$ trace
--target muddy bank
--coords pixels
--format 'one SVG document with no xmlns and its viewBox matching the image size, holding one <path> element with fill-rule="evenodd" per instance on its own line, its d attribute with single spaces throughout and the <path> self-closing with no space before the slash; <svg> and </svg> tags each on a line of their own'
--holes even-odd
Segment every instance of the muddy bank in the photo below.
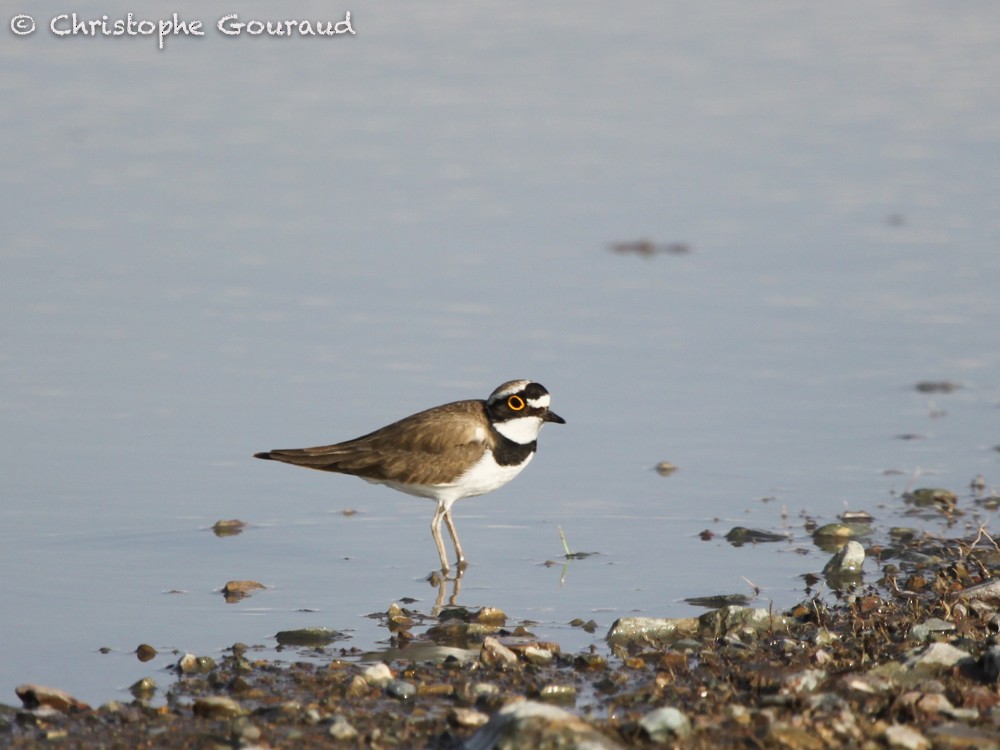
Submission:
<svg viewBox="0 0 1000 750">
<path fill-rule="evenodd" d="M 828 570 L 825 583 L 817 575 L 800 604 L 782 613 L 759 606 L 726 605 L 689 619 L 622 618 L 608 631 L 605 648 L 564 654 L 557 643 L 540 641 L 497 609 L 444 608 L 436 615 L 393 605 L 383 615 L 390 646 L 378 655 L 362 655 L 332 637 L 310 644 L 310 633 L 286 634 L 309 652 L 309 662 L 256 660 L 254 650 L 238 644 L 219 660 L 191 656 L 181 660 L 162 706 L 145 703 L 156 687 L 134 685 L 135 701 L 91 708 L 58 691 L 39 686 L 20 686 L 21 705 L 0 708 L 0 744 L 9 747 L 313 747 L 430 747 L 434 748 L 675 746 L 695 748 L 1000 748 L 1000 579 L 1000 548 L 984 527 L 939 535 L 859 528 L 846 523 L 839 544 L 865 538 L 865 577 L 854 568 Z M 935 494 L 929 512 L 955 515 L 955 505 Z"/>
</svg>

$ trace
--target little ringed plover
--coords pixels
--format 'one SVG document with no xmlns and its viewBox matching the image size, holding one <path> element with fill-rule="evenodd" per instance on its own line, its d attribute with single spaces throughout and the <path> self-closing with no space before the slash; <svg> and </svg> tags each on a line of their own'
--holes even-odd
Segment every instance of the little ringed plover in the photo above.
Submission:
<svg viewBox="0 0 1000 750">
<path fill-rule="evenodd" d="M 518 475 L 535 454 L 537 434 L 545 422 L 564 424 L 565 420 L 550 410 L 550 394 L 541 384 L 527 380 L 512 380 L 501 385 L 485 400 L 463 400 L 442 405 L 414 414 L 361 437 L 341 443 L 300 449 L 280 449 L 255 454 L 256 458 L 274 460 L 314 469 L 353 475 L 409 494 L 432 499 L 438 503 L 430 526 L 444 572 L 450 570 L 440 530 L 441 521 L 445 522 L 454 545 L 460 570 L 467 564 L 451 514 L 451 507 L 459 499 L 485 494 L 502 486 Z"/>
</svg>

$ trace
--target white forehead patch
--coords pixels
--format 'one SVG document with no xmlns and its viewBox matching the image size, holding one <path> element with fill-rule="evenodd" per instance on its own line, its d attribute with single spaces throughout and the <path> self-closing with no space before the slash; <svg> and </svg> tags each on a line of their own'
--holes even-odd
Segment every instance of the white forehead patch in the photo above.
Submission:
<svg viewBox="0 0 1000 750">
<path fill-rule="evenodd" d="M 525 416 L 497 423 L 493 426 L 505 437 L 519 444 L 524 445 L 535 441 L 543 423 L 538 416 Z"/>
<path fill-rule="evenodd" d="M 496 400 L 504 399 L 509 396 L 517 393 L 530 383 L 532 381 L 526 380 L 517 380 L 506 383 L 495 391 L 492 398 Z"/>
<path fill-rule="evenodd" d="M 530 407 L 537 408 L 548 408 L 550 405 L 550 395 L 546 393 L 535 399 L 528 399 L 527 403 Z"/>
</svg>

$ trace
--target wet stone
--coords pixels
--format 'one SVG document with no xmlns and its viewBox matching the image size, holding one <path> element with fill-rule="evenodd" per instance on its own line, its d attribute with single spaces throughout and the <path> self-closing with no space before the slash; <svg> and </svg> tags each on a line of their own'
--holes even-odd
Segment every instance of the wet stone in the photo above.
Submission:
<svg viewBox="0 0 1000 750">
<path fill-rule="evenodd" d="M 386 687 L 393 678 L 393 674 L 389 666 L 383 663 L 378 663 L 365 668 L 362 674 L 363 681 L 369 686 L 380 688 Z"/>
<path fill-rule="evenodd" d="M 231 519 L 227 520 L 220 520 L 215 523 L 212 528 L 213 533 L 218 537 L 224 537 L 237 535 L 241 533 L 246 526 L 246 523 L 238 519 Z"/>
<path fill-rule="evenodd" d="M 417 693 L 417 688 L 413 683 L 403 680 L 396 679 L 389 682 L 386 686 L 386 693 L 392 697 L 405 701 L 413 698 Z"/>
<path fill-rule="evenodd" d="M 348 637 L 343 632 L 323 627 L 312 627 L 299 629 L 280 631 L 274 635 L 280 646 L 292 646 L 321 647 Z"/>
<path fill-rule="evenodd" d="M 495 713 L 486 725 L 477 731 L 465 744 L 465 750 L 490 750 L 502 748 L 536 748 L 577 747 L 592 750 L 613 750 L 622 746 L 594 729 L 574 715 L 557 707 L 532 701 L 523 701 L 506 706 Z"/>
<path fill-rule="evenodd" d="M 658 743 L 665 743 L 677 738 L 687 737 L 691 732 L 691 725 L 689 720 L 679 709 L 672 707 L 661 707 L 650 712 L 639 721 L 639 726 L 649 739 Z"/>
<path fill-rule="evenodd" d="M 823 573 L 828 576 L 840 576 L 860 574 L 865 560 L 865 549 L 859 542 L 851 540 L 847 542 L 842 549 L 834 554 L 824 567 Z"/>
<path fill-rule="evenodd" d="M 765 530 L 753 529 L 738 526 L 731 529 L 725 536 L 726 540 L 732 545 L 737 547 L 747 544 L 767 543 L 788 541 L 788 535 L 771 532 Z"/>
<path fill-rule="evenodd" d="M 518 667 L 518 659 L 516 654 L 510 649 L 505 646 L 497 639 L 493 637 L 488 637 L 484 640 L 480 656 L 480 662 L 485 666 L 500 669 L 506 669 Z"/>
<path fill-rule="evenodd" d="M 15 692 L 25 708 L 30 709 L 45 707 L 61 712 L 67 712 L 77 710 L 89 710 L 90 706 L 74 697 L 64 690 L 33 684 L 23 684 L 15 687 Z"/>
<path fill-rule="evenodd" d="M 129 691 L 137 701 L 147 701 L 152 698 L 156 691 L 156 682 L 152 679 L 147 677 L 139 680 L 134 683 L 129 687 Z"/>
<path fill-rule="evenodd" d="M 329 728 L 328 734 L 336 740 L 344 742 L 356 739 L 359 733 L 351 723 L 342 716 L 336 716 Z"/>
<path fill-rule="evenodd" d="M 137 657 L 140 662 L 147 662 L 153 659 L 157 654 L 156 648 L 148 644 L 140 644 L 135 651 Z"/>
<path fill-rule="evenodd" d="M 204 656 L 197 656 L 191 653 L 184 653 L 178 660 L 175 665 L 175 670 L 181 674 L 202 674 L 210 672 L 216 667 L 216 661 L 210 657 Z"/>
<path fill-rule="evenodd" d="M 234 603 L 248 597 L 256 590 L 262 590 L 266 588 L 264 585 L 256 581 L 248 580 L 231 580 L 226 583 L 222 590 L 223 595 L 228 603 Z"/>
<path fill-rule="evenodd" d="M 230 718 L 242 715 L 244 711 L 239 702 L 225 696 L 209 696 L 196 699 L 192 705 L 192 710 L 195 715 L 204 718 L 218 719 L 223 718 Z"/>
</svg>

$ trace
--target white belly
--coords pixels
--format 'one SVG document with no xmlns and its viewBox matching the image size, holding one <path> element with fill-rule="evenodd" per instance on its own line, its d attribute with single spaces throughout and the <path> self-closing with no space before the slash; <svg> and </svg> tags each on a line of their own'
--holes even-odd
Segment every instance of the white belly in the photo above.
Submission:
<svg viewBox="0 0 1000 750">
<path fill-rule="evenodd" d="M 531 460 L 534 453 L 529 454 L 525 461 L 518 465 L 500 466 L 494 459 L 491 451 L 486 451 L 479 461 L 452 483 L 439 485 L 411 485 L 390 481 L 368 480 L 388 486 L 401 492 L 442 502 L 448 507 L 458 499 L 485 494 L 501 487 L 518 475 Z"/>
</svg>

